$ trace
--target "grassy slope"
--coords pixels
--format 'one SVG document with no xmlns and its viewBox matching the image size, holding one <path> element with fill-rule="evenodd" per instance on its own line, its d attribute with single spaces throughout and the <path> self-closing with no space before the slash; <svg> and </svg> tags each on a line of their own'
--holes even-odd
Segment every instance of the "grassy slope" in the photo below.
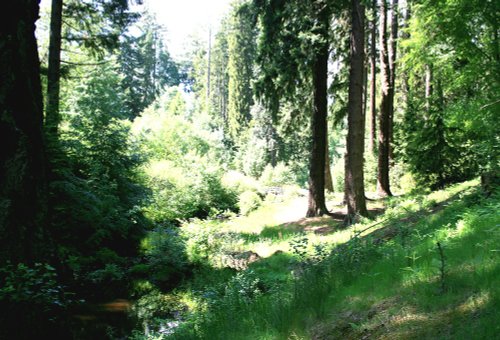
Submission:
<svg viewBox="0 0 500 340">
<path fill-rule="evenodd" d="M 375 260 L 347 285 L 336 291 L 332 301 L 333 311 L 326 319 L 308 331 L 314 339 L 346 338 L 358 339 L 363 338 L 398 339 L 425 338 L 446 339 L 492 339 L 500 337 L 500 309 L 500 268 L 499 263 L 500 241 L 500 204 L 498 199 L 485 200 L 465 191 L 443 201 L 446 193 L 434 193 L 430 199 L 435 201 L 432 207 L 413 222 L 403 219 L 394 225 L 400 228 L 399 233 L 383 246 L 384 256 Z M 440 273 L 443 264 L 436 242 L 441 244 L 444 256 L 444 276 Z"/>
<path fill-rule="evenodd" d="M 246 272 L 231 282 L 225 293 L 208 308 L 199 312 L 176 333 L 179 338 L 200 337 L 210 339 L 275 339 L 279 338 L 316 339 L 359 339 L 363 338 L 400 339 L 414 338 L 491 339 L 499 336 L 500 304 L 500 269 L 499 265 L 500 239 L 499 196 L 486 199 L 478 193 L 477 182 L 473 181 L 427 195 L 418 195 L 396 198 L 385 202 L 386 212 L 375 221 L 370 221 L 341 230 L 338 221 L 329 219 L 299 220 L 295 223 L 276 219 L 276 206 L 267 208 L 244 219 L 236 219 L 223 225 L 224 233 L 239 235 L 233 247 L 237 251 L 254 250 L 264 258 L 250 265 L 251 273 Z M 292 249 L 299 247 L 307 242 L 307 253 L 300 257 Z M 442 245 L 444 256 L 444 277 L 441 273 L 442 262 L 436 242 Z M 326 249 L 331 254 L 319 261 Z M 252 286 L 252 282 L 264 283 L 259 286 Z"/>
</svg>

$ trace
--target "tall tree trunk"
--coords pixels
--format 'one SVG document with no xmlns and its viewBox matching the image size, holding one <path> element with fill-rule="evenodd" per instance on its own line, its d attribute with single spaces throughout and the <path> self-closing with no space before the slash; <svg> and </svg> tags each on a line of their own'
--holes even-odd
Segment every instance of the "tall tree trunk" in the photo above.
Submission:
<svg viewBox="0 0 500 340">
<path fill-rule="evenodd" d="M 325 202 L 325 163 L 327 132 L 327 84 L 328 66 L 329 46 L 328 42 L 323 42 L 319 48 L 313 66 L 313 113 L 311 121 L 312 136 L 310 165 L 309 174 L 309 194 L 308 209 L 306 215 L 308 217 L 320 216 L 324 214 L 328 213 Z M 327 6 L 322 6 L 318 13 L 318 19 L 322 36 L 326 37 L 328 33 L 328 28 L 330 19 Z"/>
<path fill-rule="evenodd" d="M 401 77 L 403 85 L 402 93 L 403 97 L 403 100 L 407 109 L 408 109 L 409 105 L 410 88 L 408 72 L 406 70 L 405 72 L 401 74 Z M 408 26 L 411 15 L 411 10 L 410 3 L 407 2 L 404 17 L 402 39 L 405 40 L 409 39 L 410 35 L 407 31 Z"/>
<path fill-rule="evenodd" d="M 376 106 L 376 32 L 377 4 L 377 0 L 373 0 L 372 3 L 373 14 L 373 18 L 371 23 L 370 36 L 370 127 L 369 150 L 371 153 L 375 153 L 376 137 L 376 127 L 377 123 Z"/>
<path fill-rule="evenodd" d="M 42 260 L 46 203 L 45 152 L 42 134 L 43 108 L 40 78 L 40 72 L 35 33 L 35 22 L 38 18 L 39 0 L 19 0 L 10 3 L 9 7 L 0 12 L 0 73 L 2 77 L 0 84 L 0 135 L 2 139 L 2 146 L 0 150 L 0 261 L 10 260 L 15 263 Z"/>
<path fill-rule="evenodd" d="M 326 135 L 325 156 L 325 190 L 332 192 L 334 191 L 333 182 L 331 171 L 330 162 L 329 152 L 328 131 L 328 127 L 327 125 L 326 131 Z M 328 121 L 327 124 L 328 126 Z"/>
<path fill-rule="evenodd" d="M 63 0 L 52 0 L 50 26 L 50 37 L 48 63 L 47 92 L 47 104 L 45 122 L 46 129 L 50 139 L 57 139 L 58 135 L 58 128 L 60 121 L 59 104 L 60 98 L 60 75 L 61 53 L 61 38 L 62 16 Z"/>
<path fill-rule="evenodd" d="M 390 104 L 389 125 L 389 157 L 392 162 L 393 160 L 393 139 L 394 105 L 395 86 L 396 72 L 397 38 L 398 40 L 398 23 L 399 19 L 398 10 L 398 0 L 392 0 L 391 19 L 391 29 L 390 42 L 388 46 L 389 59 L 390 79 L 390 85 L 392 89 L 389 100 Z"/>
<path fill-rule="evenodd" d="M 390 79 L 390 73 L 387 43 L 387 15 L 386 0 L 380 1 L 379 32 L 380 56 L 381 82 L 381 100 L 379 114 L 379 131 L 378 164 L 377 187 L 377 191 L 380 196 L 393 196 L 390 190 L 389 175 L 389 154 L 390 132 L 390 101 L 392 89 Z"/>
<path fill-rule="evenodd" d="M 359 0 L 352 0 L 352 23 L 350 57 L 349 90 L 348 109 L 348 127 L 347 142 L 346 169 L 346 193 L 349 223 L 356 215 L 366 216 L 367 214 L 364 187 L 364 176 L 363 171 L 364 155 L 364 141 L 365 121 L 362 108 L 364 71 L 364 25 L 365 9 Z"/>
<path fill-rule="evenodd" d="M 446 163 L 443 155 L 447 145 L 445 137 L 445 126 L 443 118 L 444 102 L 444 95 L 440 77 L 437 77 L 436 84 L 436 99 L 435 103 L 436 109 L 435 127 L 437 134 L 437 143 L 440 147 L 440 151 L 434 156 L 437 157 L 438 167 L 440 170 L 438 175 L 438 179 L 437 188 L 444 188 L 446 182 L 445 177 L 446 177 L 444 172 Z"/>
<path fill-rule="evenodd" d="M 369 64 L 368 66 L 368 61 L 366 58 L 367 54 L 365 50 L 364 56 L 365 60 L 364 61 L 363 82 L 363 101 L 362 108 L 363 116 L 365 120 L 365 126 L 366 124 L 367 111 L 368 91 L 368 70 Z M 368 46 L 368 42 L 366 38 L 364 43 L 365 47 Z M 365 38 L 367 35 L 365 30 L 365 32 Z"/>
</svg>

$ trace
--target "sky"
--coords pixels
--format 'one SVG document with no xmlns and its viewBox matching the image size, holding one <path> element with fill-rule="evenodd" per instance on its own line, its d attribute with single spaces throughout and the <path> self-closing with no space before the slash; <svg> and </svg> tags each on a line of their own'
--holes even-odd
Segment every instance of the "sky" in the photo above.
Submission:
<svg viewBox="0 0 500 340">
<path fill-rule="evenodd" d="M 181 56 L 190 36 L 197 36 L 203 37 L 205 34 L 208 40 L 208 28 L 211 27 L 213 32 L 217 30 L 218 24 L 223 15 L 229 11 L 232 0 L 143 0 L 144 6 L 156 15 L 157 21 L 166 28 L 165 38 L 168 49 L 172 56 L 177 57 Z"/>
<path fill-rule="evenodd" d="M 212 26 L 212 32 L 216 31 L 221 18 L 226 13 L 230 10 L 230 3 L 234 0 L 143 0 L 143 7 L 147 8 L 156 16 L 158 23 L 166 28 L 165 36 L 167 48 L 173 57 L 180 57 L 183 53 L 184 49 L 190 36 L 197 35 L 201 37 L 205 35 L 208 40 L 208 28 Z M 40 6 L 50 8 L 51 0 L 42 0 Z"/>
</svg>

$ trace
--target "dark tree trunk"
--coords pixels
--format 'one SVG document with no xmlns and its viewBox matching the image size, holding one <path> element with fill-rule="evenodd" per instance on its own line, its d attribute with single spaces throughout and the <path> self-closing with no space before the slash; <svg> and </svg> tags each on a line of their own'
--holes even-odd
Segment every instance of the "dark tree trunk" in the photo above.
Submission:
<svg viewBox="0 0 500 340">
<path fill-rule="evenodd" d="M 366 58 L 367 54 L 365 50 L 364 56 L 365 60 L 364 60 L 363 81 L 363 101 L 362 108 L 363 116 L 365 120 L 365 130 L 366 128 L 367 107 L 368 95 L 368 61 Z M 365 49 L 368 44 L 366 30 L 365 31 L 365 41 L 364 43 Z"/>
<path fill-rule="evenodd" d="M 375 153 L 376 139 L 376 127 L 377 123 L 376 108 L 376 28 L 377 0 L 372 1 L 373 14 L 373 18 L 371 23 L 370 38 L 370 127 L 369 150 L 371 153 Z"/>
<path fill-rule="evenodd" d="M 325 161 L 327 134 L 327 83 L 329 47 L 328 42 L 324 42 L 318 48 L 313 67 L 313 112 L 311 120 L 312 138 L 309 177 L 309 194 L 308 209 L 306 215 L 308 217 L 320 216 L 324 214 L 328 213 L 325 202 Z M 326 5 L 318 11 L 318 20 L 321 26 L 319 29 L 322 36 L 326 37 L 328 35 L 329 15 Z"/>
<path fill-rule="evenodd" d="M 396 72 L 397 39 L 398 37 L 398 22 L 399 18 L 398 11 L 398 0 L 392 0 L 391 19 L 391 34 L 390 43 L 388 46 L 390 77 L 390 86 L 391 88 L 389 101 L 390 105 L 389 122 L 389 159 L 393 162 L 393 139 L 394 105 L 395 86 Z"/>
<path fill-rule="evenodd" d="M 364 188 L 363 165 L 365 121 L 362 108 L 363 100 L 364 62 L 364 23 L 365 11 L 364 7 L 359 0 L 352 0 L 352 24 L 350 58 L 349 88 L 348 111 L 348 126 L 346 164 L 346 195 L 349 220 L 358 215 L 366 216 L 367 213 Z"/>
<path fill-rule="evenodd" d="M 41 259 L 46 206 L 45 154 L 42 134 L 43 108 L 37 47 L 34 31 L 39 9 L 39 0 L 19 0 L 10 3 L 9 8 L 0 12 L 0 72 L 1 76 L 0 87 L 0 135 L 2 139 L 2 146 L 0 150 L 0 261 L 9 260 L 13 262 L 33 262 Z"/>
<path fill-rule="evenodd" d="M 51 12 L 50 31 L 49 53 L 48 60 L 47 93 L 47 104 L 45 122 L 46 128 L 48 135 L 51 139 L 57 139 L 58 133 L 58 127 L 60 122 L 59 103 L 60 85 L 61 43 L 62 12 L 63 0 L 52 0 Z"/>
<path fill-rule="evenodd" d="M 325 187 L 325 178 L 324 174 L 325 168 L 326 139 L 327 107 L 327 73 L 328 49 L 326 45 L 322 52 L 318 55 L 314 65 L 313 75 L 314 97 L 314 103 L 313 114 L 311 123 L 312 129 L 311 157 L 310 161 L 309 182 L 309 199 L 308 208 L 306 216 L 309 217 L 320 216 L 327 213 L 324 191 Z"/>
<path fill-rule="evenodd" d="M 389 154 L 390 132 L 390 101 L 392 89 L 390 79 L 390 73 L 388 53 L 387 42 L 387 15 L 386 0 L 380 1 L 380 14 L 379 18 L 380 22 L 379 34 L 380 54 L 381 86 L 381 100 L 379 114 L 379 134 L 378 138 L 379 142 L 378 151 L 378 164 L 377 191 L 380 196 L 391 196 L 389 180 Z"/>
</svg>

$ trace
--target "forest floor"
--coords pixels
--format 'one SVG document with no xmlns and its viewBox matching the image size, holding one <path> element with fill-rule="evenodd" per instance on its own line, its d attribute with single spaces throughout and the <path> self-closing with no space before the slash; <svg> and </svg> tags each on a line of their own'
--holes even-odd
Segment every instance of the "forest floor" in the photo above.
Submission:
<svg viewBox="0 0 500 340">
<path fill-rule="evenodd" d="M 194 247 L 204 244 L 206 262 L 183 287 L 173 293 L 189 307 L 191 318 L 174 333 L 174 338 L 192 338 L 196 328 L 196 338 L 219 339 L 456 339 L 491 339 L 500 338 L 500 270 L 500 199 L 497 194 L 486 199 L 476 180 L 453 186 L 444 190 L 368 201 L 371 218 L 345 228 L 340 195 L 330 195 L 328 206 L 335 215 L 316 218 L 304 218 L 307 202 L 306 197 L 275 197 L 248 216 L 237 216 L 221 221 L 187 223 L 182 228 L 199 238 Z M 199 296 L 208 296 L 207 291 L 213 292 L 218 297 L 210 302 Z M 260 293 L 247 293 L 253 289 Z M 237 292 L 231 293 L 232 286 Z"/>
</svg>

